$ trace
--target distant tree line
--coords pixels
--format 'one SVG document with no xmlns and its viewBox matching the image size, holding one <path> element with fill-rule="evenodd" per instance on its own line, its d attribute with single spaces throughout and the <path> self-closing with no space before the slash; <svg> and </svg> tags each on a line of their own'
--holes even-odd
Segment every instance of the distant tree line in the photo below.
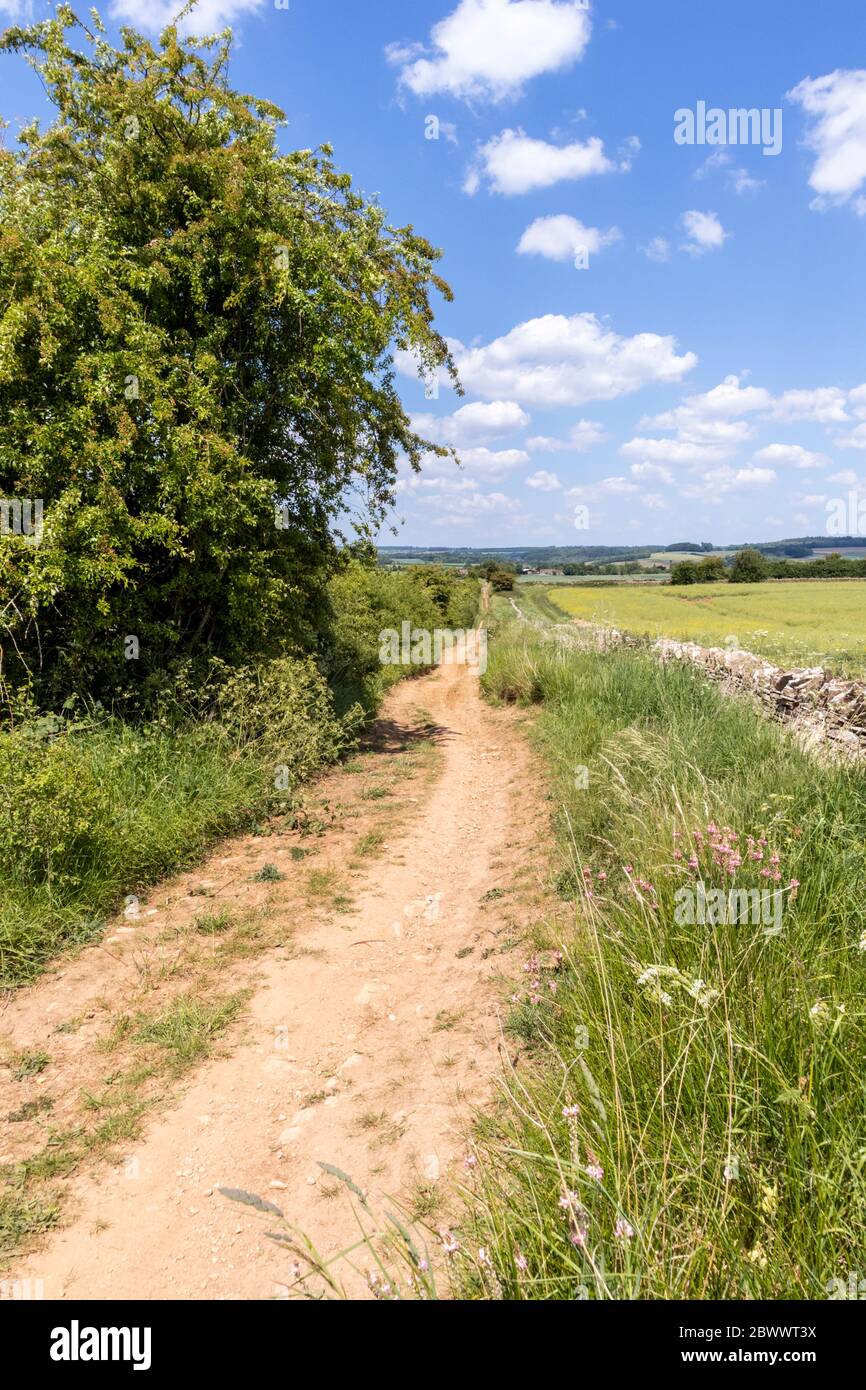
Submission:
<svg viewBox="0 0 866 1390">
<path fill-rule="evenodd" d="M 838 578 L 866 578 L 866 559 L 850 559 L 842 557 L 838 552 L 811 560 L 773 559 L 754 547 L 748 547 L 736 553 L 728 564 L 722 556 L 708 556 L 698 561 L 686 560 L 671 566 L 671 584 L 686 585 L 715 582 L 747 583 L 775 579 Z"/>
</svg>

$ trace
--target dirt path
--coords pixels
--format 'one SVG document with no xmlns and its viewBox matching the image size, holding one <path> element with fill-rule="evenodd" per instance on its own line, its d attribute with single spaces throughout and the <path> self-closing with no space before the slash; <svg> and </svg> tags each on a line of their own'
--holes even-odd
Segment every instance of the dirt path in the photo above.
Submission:
<svg viewBox="0 0 866 1390">
<path fill-rule="evenodd" d="M 445 1226 L 464 1157 L 469 1110 L 489 1097 L 499 1059 L 499 976 L 519 971 L 528 930 L 543 910 L 545 866 L 537 850 L 547 818 L 516 712 L 491 710 L 482 703 L 473 671 L 449 666 L 392 690 L 365 777 L 341 769 L 324 781 L 325 800 L 342 811 L 338 827 L 318 838 L 314 863 L 333 900 L 311 908 L 309 864 L 295 864 L 297 835 L 231 842 L 194 873 L 157 892 L 139 920 L 122 922 L 104 948 L 94 948 L 14 999 L 0 1020 L 9 1047 L 47 1046 L 53 1058 L 42 1074 L 19 1083 L 13 1101 L 51 1093 L 55 1128 L 60 1108 L 110 1080 L 114 1065 L 104 1051 L 135 991 L 187 988 L 209 963 L 177 946 L 190 938 L 193 883 L 218 882 L 220 904 L 239 904 L 278 928 L 254 959 L 238 951 L 219 978 L 251 987 L 243 1017 L 199 1069 L 154 1096 L 160 1110 L 147 1112 L 138 1139 L 113 1150 L 114 1163 L 80 1161 L 64 1179 L 71 1219 L 12 1265 L 5 1278 L 43 1280 L 45 1298 L 257 1298 L 289 1295 L 291 1260 L 240 1207 L 216 1193 L 220 1186 L 246 1189 L 278 1204 L 326 1256 L 351 1246 L 359 1234 L 345 1191 L 318 1164 L 335 1164 L 372 1196 L 395 1195 L 435 1230 Z M 263 889 L 237 870 L 283 854 L 286 880 Z M 371 789 L 393 773 L 412 794 L 394 805 Z M 7 1159 L 20 1157 L 25 1133 L 9 1125 L 0 1143 Z M 379 853 L 366 858 L 356 834 L 378 813 L 387 817 L 365 835 Z M 86 1021 L 74 1030 L 61 1023 L 73 1015 Z M 437 750 L 418 765 L 420 746 Z M 351 1292 L 363 1291 L 345 1266 Z"/>
</svg>

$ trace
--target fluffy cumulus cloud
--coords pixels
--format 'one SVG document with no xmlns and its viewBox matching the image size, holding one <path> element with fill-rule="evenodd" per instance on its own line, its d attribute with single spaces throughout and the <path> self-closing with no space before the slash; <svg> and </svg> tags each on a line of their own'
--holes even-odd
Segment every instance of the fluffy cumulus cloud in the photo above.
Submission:
<svg viewBox="0 0 866 1390">
<path fill-rule="evenodd" d="M 525 525 L 525 506 L 500 490 L 484 491 L 477 482 L 463 479 L 424 478 L 414 475 L 398 482 L 397 491 L 405 499 L 423 499 L 423 513 L 426 524 L 439 528 L 471 527 L 479 522 L 503 525 Z"/>
<path fill-rule="evenodd" d="M 488 402 L 474 402 L 461 407 L 450 415 L 419 414 L 412 417 L 413 428 L 426 438 L 442 444 L 463 448 L 486 443 L 526 428 L 531 418 L 516 402 L 495 400 Z"/>
<path fill-rule="evenodd" d="M 837 438 L 836 442 L 840 448 L 853 449 L 866 449 L 866 423 L 857 426 L 850 432 Z"/>
<path fill-rule="evenodd" d="M 806 142 L 816 156 L 808 181 L 816 196 L 810 205 L 816 210 L 850 203 L 859 216 L 866 216 L 866 95 L 866 69 L 838 70 L 817 78 L 806 78 L 786 95 L 801 106 L 809 118 Z"/>
<path fill-rule="evenodd" d="M 560 481 L 555 473 L 545 470 L 540 470 L 526 477 L 526 486 L 532 489 L 548 492 L 557 491 L 562 487 Z"/>
<path fill-rule="evenodd" d="M 463 99 L 484 99 L 496 101 L 518 96 L 526 82 L 537 76 L 566 68 L 582 57 L 591 35 L 589 9 L 578 0 L 461 0 L 454 10 L 432 28 L 428 45 L 391 45 L 387 51 L 388 58 L 400 68 L 400 83 L 419 97 L 442 93 Z"/>
<path fill-rule="evenodd" d="M 524 194 L 534 189 L 550 186 L 562 180 L 573 180 L 614 171 L 618 166 L 605 155 L 602 141 L 596 137 L 559 145 L 528 136 L 523 129 L 506 129 L 478 148 L 475 159 L 468 172 L 463 187 L 466 193 L 475 194 L 484 182 L 493 192 L 509 196 Z"/>
<path fill-rule="evenodd" d="M 621 451 L 625 456 L 674 465 L 693 465 L 724 460 L 753 435 L 754 429 L 748 420 L 736 417 L 767 410 L 773 401 L 770 393 L 762 388 L 743 386 L 738 375 L 729 375 L 717 386 L 706 392 L 690 396 L 677 408 L 640 420 L 638 429 L 675 432 L 672 439 L 655 439 L 639 436 L 622 446 Z"/>
<path fill-rule="evenodd" d="M 768 486 L 776 480 L 777 476 L 774 470 L 766 468 L 745 467 L 737 469 L 729 466 L 724 466 L 719 468 L 705 471 L 700 475 L 700 480 L 685 486 L 682 491 L 685 498 L 714 503 L 718 503 L 727 494 L 734 492 L 750 491 Z"/>
<path fill-rule="evenodd" d="M 775 464 L 799 469 L 822 468 L 830 464 L 831 460 L 825 454 L 809 450 L 800 445 L 773 443 L 759 450 L 754 457 L 762 463 Z"/>
<path fill-rule="evenodd" d="M 772 415 L 774 419 L 787 422 L 808 421 L 825 424 L 845 422 L 849 418 L 846 411 L 847 393 L 839 387 L 825 387 L 812 389 L 795 389 L 784 391 L 773 404 Z"/>
<path fill-rule="evenodd" d="M 262 11 L 266 8 L 266 0 L 200 0 L 191 14 L 178 25 L 183 32 L 201 35 L 217 32 L 251 14 Z M 110 11 L 112 18 L 148 32 L 159 32 L 175 18 L 182 7 L 179 0 L 113 0 Z"/>
<path fill-rule="evenodd" d="M 730 236 L 723 228 L 715 212 L 704 212 L 696 210 L 689 210 L 682 215 L 681 222 L 686 238 L 680 249 L 693 256 L 700 256 L 711 250 L 719 249 Z"/>
<path fill-rule="evenodd" d="M 598 422 L 581 419 L 570 429 L 566 438 L 543 436 L 534 436 L 526 440 L 526 447 L 534 452 L 568 452 L 585 453 L 608 438 L 605 430 Z"/>
<path fill-rule="evenodd" d="M 723 460 L 730 455 L 727 447 L 693 440 L 663 438 L 659 439 L 637 436 L 622 444 L 619 451 L 623 457 L 639 459 L 643 462 L 654 462 L 679 466 L 686 466 Z"/>
<path fill-rule="evenodd" d="M 629 471 L 632 477 L 639 480 L 656 480 L 668 485 L 674 484 L 674 476 L 668 468 L 662 465 L 646 461 L 632 464 Z"/>
<path fill-rule="evenodd" d="M 546 217 L 539 217 L 526 228 L 517 247 L 518 253 L 539 255 L 554 261 L 573 261 L 581 254 L 594 255 L 604 247 L 620 239 L 622 235 L 617 227 L 611 227 L 606 231 L 585 225 L 570 215 L 560 214 Z"/>
<path fill-rule="evenodd" d="M 592 400 L 610 400 L 631 393 L 650 383 L 678 383 L 698 360 L 693 352 L 678 354 L 676 338 L 644 332 L 627 338 L 604 326 L 592 312 L 569 316 L 550 314 L 519 324 L 508 333 L 484 346 L 468 347 L 454 340 L 450 343 L 462 383 L 471 393 L 491 401 L 507 400 L 545 407 L 581 405 Z M 409 355 L 401 352 L 396 359 L 401 369 L 415 376 L 418 367 Z"/>
</svg>

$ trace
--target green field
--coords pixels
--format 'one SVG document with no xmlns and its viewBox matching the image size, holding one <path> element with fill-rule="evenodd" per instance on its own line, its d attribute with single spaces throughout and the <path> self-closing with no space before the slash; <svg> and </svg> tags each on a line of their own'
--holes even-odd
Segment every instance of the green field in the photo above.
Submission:
<svg viewBox="0 0 866 1390">
<path fill-rule="evenodd" d="M 570 616 L 614 626 L 631 633 L 678 638 L 713 646 L 737 645 L 781 664 L 804 666 L 823 664 L 842 674 L 866 673 L 866 583 L 859 580 L 826 581 L 817 580 L 736 585 L 723 584 L 610 588 L 600 591 L 580 586 L 550 588 L 549 599 Z"/>
</svg>

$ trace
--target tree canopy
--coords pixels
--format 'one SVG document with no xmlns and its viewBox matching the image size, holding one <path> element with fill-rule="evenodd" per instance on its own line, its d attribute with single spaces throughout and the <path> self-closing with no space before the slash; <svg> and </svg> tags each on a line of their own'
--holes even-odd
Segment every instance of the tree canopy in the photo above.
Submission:
<svg viewBox="0 0 866 1390">
<path fill-rule="evenodd" d="M 414 432 L 395 387 L 393 353 L 408 350 L 424 373 L 445 372 L 458 384 L 446 343 L 433 325 L 432 291 L 452 297 L 434 268 L 440 254 L 410 226 L 398 228 L 335 167 L 330 147 L 281 153 L 276 139 L 284 114 L 272 104 L 235 91 L 229 83 L 230 35 L 184 43 L 171 25 L 155 45 L 128 28 L 114 49 L 97 15 L 87 25 L 62 5 L 50 21 L 8 29 L 0 39 L 0 55 L 22 55 L 35 67 L 57 114 L 49 128 L 29 124 L 13 149 L 0 147 L 0 499 L 39 500 L 45 506 L 41 536 L 0 536 L 0 674 L 13 680 L 29 677 L 52 697 L 82 687 L 111 690 L 123 669 L 123 641 L 132 633 L 140 644 L 139 674 L 163 670 L 177 657 L 216 652 L 230 661 L 313 644 L 321 617 L 322 580 L 335 566 L 341 541 L 370 535 L 393 503 L 398 462 L 404 457 L 417 469 L 425 451 L 448 453 Z"/>
</svg>

